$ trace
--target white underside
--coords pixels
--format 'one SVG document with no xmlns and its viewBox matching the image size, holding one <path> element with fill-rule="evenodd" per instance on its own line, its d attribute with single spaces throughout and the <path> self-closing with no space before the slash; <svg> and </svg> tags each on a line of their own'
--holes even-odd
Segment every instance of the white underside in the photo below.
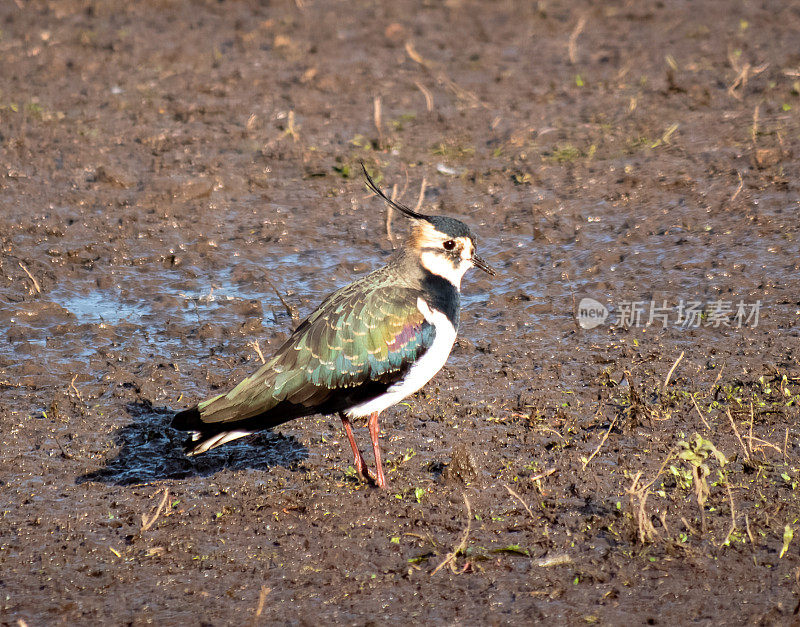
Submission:
<svg viewBox="0 0 800 627">
<path fill-rule="evenodd" d="M 422 298 L 417 298 L 417 304 L 418 308 L 428 322 L 435 327 L 435 335 L 433 343 L 429 349 L 412 365 L 404 379 L 393 385 L 381 396 L 351 408 L 344 413 L 351 418 L 366 416 L 375 412 L 380 412 L 397 403 L 420 389 L 437 374 L 446 362 L 452 349 L 456 336 L 456 330 L 445 314 L 436 310 L 432 310 Z"/>
</svg>

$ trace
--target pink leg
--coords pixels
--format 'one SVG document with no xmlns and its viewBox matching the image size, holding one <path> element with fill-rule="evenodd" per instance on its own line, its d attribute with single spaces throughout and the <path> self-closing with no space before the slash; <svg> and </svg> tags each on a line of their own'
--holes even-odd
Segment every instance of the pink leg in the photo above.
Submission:
<svg viewBox="0 0 800 627">
<path fill-rule="evenodd" d="M 380 431 L 378 423 L 379 412 L 373 412 L 368 419 L 368 426 L 370 433 L 376 465 L 376 481 L 378 486 L 385 489 L 387 485 L 381 462 L 381 454 L 379 440 L 379 433 Z"/>
<path fill-rule="evenodd" d="M 341 419 L 352 449 L 354 457 L 354 464 L 358 473 L 364 480 L 369 481 L 370 479 L 368 468 L 366 463 L 358 447 L 354 437 L 350 420 L 344 414 L 340 414 Z"/>
</svg>

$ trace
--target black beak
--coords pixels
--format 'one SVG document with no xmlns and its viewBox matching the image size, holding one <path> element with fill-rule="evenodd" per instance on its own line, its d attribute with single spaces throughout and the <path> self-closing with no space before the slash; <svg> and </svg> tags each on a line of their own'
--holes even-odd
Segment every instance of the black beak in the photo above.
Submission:
<svg viewBox="0 0 800 627">
<path fill-rule="evenodd" d="M 494 276 L 498 273 L 481 258 L 476 255 L 473 255 L 471 260 L 474 266 L 482 270 L 488 274 Z"/>
</svg>

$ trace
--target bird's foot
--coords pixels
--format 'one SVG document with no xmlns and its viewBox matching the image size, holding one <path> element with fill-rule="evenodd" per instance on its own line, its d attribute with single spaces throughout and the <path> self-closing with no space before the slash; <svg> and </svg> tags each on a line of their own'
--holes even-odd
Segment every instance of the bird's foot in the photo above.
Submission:
<svg viewBox="0 0 800 627">
<path fill-rule="evenodd" d="M 367 466 L 362 456 L 354 460 L 354 464 L 357 473 L 361 480 L 371 485 L 375 485 L 375 478 Z"/>
<path fill-rule="evenodd" d="M 379 427 L 378 422 L 379 412 L 375 412 L 368 418 L 368 427 L 370 432 L 375 460 L 376 468 L 376 474 L 375 481 L 378 487 L 382 489 L 387 489 L 387 484 L 382 465 L 379 438 Z"/>
<path fill-rule="evenodd" d="M 374 485 L 382 489 L 387 489 L 388 485 L 384 475 L 382 467 L 378 467 L 376 475 L 373 480 L 374 480 Z"/>
<path fill-rule="evenodd" d="M 373 487 L 387 488 L 385 478 L 381 472 L 377 473 L 373 473 L 369 468 L 362 457 L 361 459 L 354 459 L 354 465 L 357 473 L 360 479 L 365 483 Z"/>
</svg>

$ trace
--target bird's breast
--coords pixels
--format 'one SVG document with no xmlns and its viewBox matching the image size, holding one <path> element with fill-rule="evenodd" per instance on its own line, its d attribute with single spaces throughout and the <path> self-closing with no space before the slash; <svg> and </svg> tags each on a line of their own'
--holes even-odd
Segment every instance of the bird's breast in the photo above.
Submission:
<svg viewBox="0 0 800 627">
<path fill-rule="evenodd" d="M 404 377 L 387 389 L 385 393 L 376 398 L 351 408 L 346 413 L 351 417 L 358 417 L 381 411 L 399 402 L 420 389 L 437 374 L 446 362 L 452 349 L 457 334 L 457 330 L 446 313 L 431 306 L 420 296 L 417 300 L 417 307 L 428 323 L 435 327 L 435 336 L 431 345 L 407 370 Z"/>
</svg>

